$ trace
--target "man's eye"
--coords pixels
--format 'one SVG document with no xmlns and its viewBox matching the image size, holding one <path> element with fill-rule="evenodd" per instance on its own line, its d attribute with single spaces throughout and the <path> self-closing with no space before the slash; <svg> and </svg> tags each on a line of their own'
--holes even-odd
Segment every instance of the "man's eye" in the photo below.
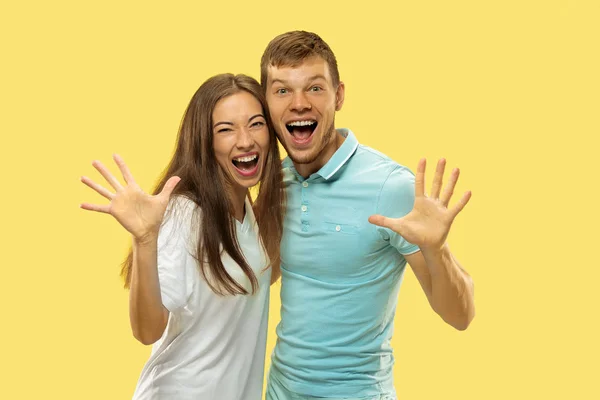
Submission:
<svg viewBox="0 0 600 400">
<path fill-rule="evenodd" d="M 322 90 L 322 88 L 317 86 L 314 86 L 310 88 L 310 91 L 317 92 Z"/>
<path fill-rule="evenodd" d="M 266 125 L 265 124 L 263 121 L 258 121 L 254 123 L 250 126 L 254 127 Z"/>
<path fill-rule="evenodd" d="M 224 128 L 219 130 L 218 129 L 217 133 L 223 133 L 231 131 L 232 130 L 228 128 Z"/>
<path fill-rule="evenodd" d="M 287 89 L 281 88 L 282 89 L 278 89 L 277 92 L 279 94 L 285 94 L 287 93 Z"/>
</svg>

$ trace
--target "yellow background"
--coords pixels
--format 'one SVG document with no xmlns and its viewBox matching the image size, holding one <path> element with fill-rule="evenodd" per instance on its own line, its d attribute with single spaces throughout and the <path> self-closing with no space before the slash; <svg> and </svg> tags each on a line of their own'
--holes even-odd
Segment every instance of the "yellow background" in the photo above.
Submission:
<svg viewBox="0 0 600 400">
<path fill-rule="evenodd" d="M 476 281 L 477 316 L 467 332 L 455 332 L 431 311 L 411 271 L 407 273 L 399 298 L 394 339 L 396 388 L 401 399 L 599 399 L 599 366 L 598 225 L 598 135 L 600 131 L 600 1 L 371 1 L 354 4 L 340 1 L 174 2 L 167 6 L 156 2 L 4 1 L 0 7 L 0 97 L 2 236 L 0 292 L 1 316 L 0 397 L 4 399 L 129 399 L 150 349 L 134 341 L 128 324 L 127 297 L 117 273 L 130 238 L 109 216 L 89 213 L 78 208 L 80 201 L 104 201 L 78 181 L 81 174 L 99 178 L 89 163 L 96 158 L 110 164 L 113 151 L 123 155 L 141 186 L 149 190 L 170 157 L 179 121 L 192 94 L 207 77 L 220 72 L 246 73 L 259 78 L 259 58 L 271 37 L 290 29 L 317 31 L 334 49 L 347 90 L 345 107 L 337 116 L 337 127 L 350 127 L 362 141 L 414 169 L 419 157 L 427 157 L 431 166 L 439 156 L 463 170 L 458 192 L 473 190 L 472 201 L 457 219 L 449 238 L 452 249 Z M 267 359 L 275 343 L 274 329 L 279 317 L 279 286 L 273 287 Z"/>
</svg>

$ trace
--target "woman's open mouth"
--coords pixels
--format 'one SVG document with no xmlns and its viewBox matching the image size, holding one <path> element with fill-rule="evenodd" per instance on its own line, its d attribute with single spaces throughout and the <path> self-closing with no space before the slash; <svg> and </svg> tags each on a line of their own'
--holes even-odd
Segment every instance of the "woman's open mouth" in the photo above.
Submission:
<svg viewBox="0 0 600 400">
<path fill-rule="evenodd" d="M 252 153 L 237 157 L 232 159 L 232 163 L 239 174 L 245 177 L 249 177 L 255 175 L 258 171 L 259 162 L 259 157 L 258 153 Z"/>
</svg>

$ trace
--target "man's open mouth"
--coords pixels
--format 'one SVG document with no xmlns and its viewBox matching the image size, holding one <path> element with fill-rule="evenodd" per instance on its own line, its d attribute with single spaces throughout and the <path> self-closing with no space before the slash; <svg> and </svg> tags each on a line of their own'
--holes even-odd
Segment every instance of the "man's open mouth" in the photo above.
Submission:
<svg viewBox="0 0 600 400">
<path fill-rule="evenodd" d="M 285 124 L 288 131 L 293 137 L 295 142 L 302 143 L 307 142 L 310 138 L 312 134 L 315 130 L 318 124 L 315 120 L 304 120 L 300 121 L 295 121 Z"/>
</svg>

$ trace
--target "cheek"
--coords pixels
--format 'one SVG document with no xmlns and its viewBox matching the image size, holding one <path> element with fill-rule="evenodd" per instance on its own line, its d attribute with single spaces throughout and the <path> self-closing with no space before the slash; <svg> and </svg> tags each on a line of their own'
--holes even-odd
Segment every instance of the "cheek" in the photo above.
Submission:
<svg viewBox="0 0 600 400">
<path fill-rule="evenodd" d="M 259 145 L 263 150 L 268 151 L 269 146 L 270 142 L 269 132 L 267 128 L 263 128 L 258 134 L 256 138 L 256 140 Z"/>
<path fill-rule="evenodd" d="M 328 98 L 327 99 L 323 98 L 316 107 L 321 111 L 321 114 L 326 116 L 328 117 L 332 116 L 335 112 L 336 111 L 336 107 L 335 98 L 332 99 Z"/>
<path fill-rule="evenodd" d="M 217 155 L 216 160 L 217 158 L 217 162 L 221 168 L 226 168 L 228 163 L 228 161 L 226 157 L 222 155 Z"/>
<path fill-rule="evenodd" d="M 227 150 L 227 146 L 224 140 L 221 140 L 215 139 L 213 143 L 213 150 L 214 148 L 215 157 L 218 163 L 222 168 L 226 167 L 226 165 L 228 162 L 229 157 L 229 153 Z"/>
<path fill-rule="evenodd" d="M 272 101 L 269 107 L 271 119 L 275 122 L 280 120 L 283 112 L 284 107 L 278 102 Z"/>
</svg>

